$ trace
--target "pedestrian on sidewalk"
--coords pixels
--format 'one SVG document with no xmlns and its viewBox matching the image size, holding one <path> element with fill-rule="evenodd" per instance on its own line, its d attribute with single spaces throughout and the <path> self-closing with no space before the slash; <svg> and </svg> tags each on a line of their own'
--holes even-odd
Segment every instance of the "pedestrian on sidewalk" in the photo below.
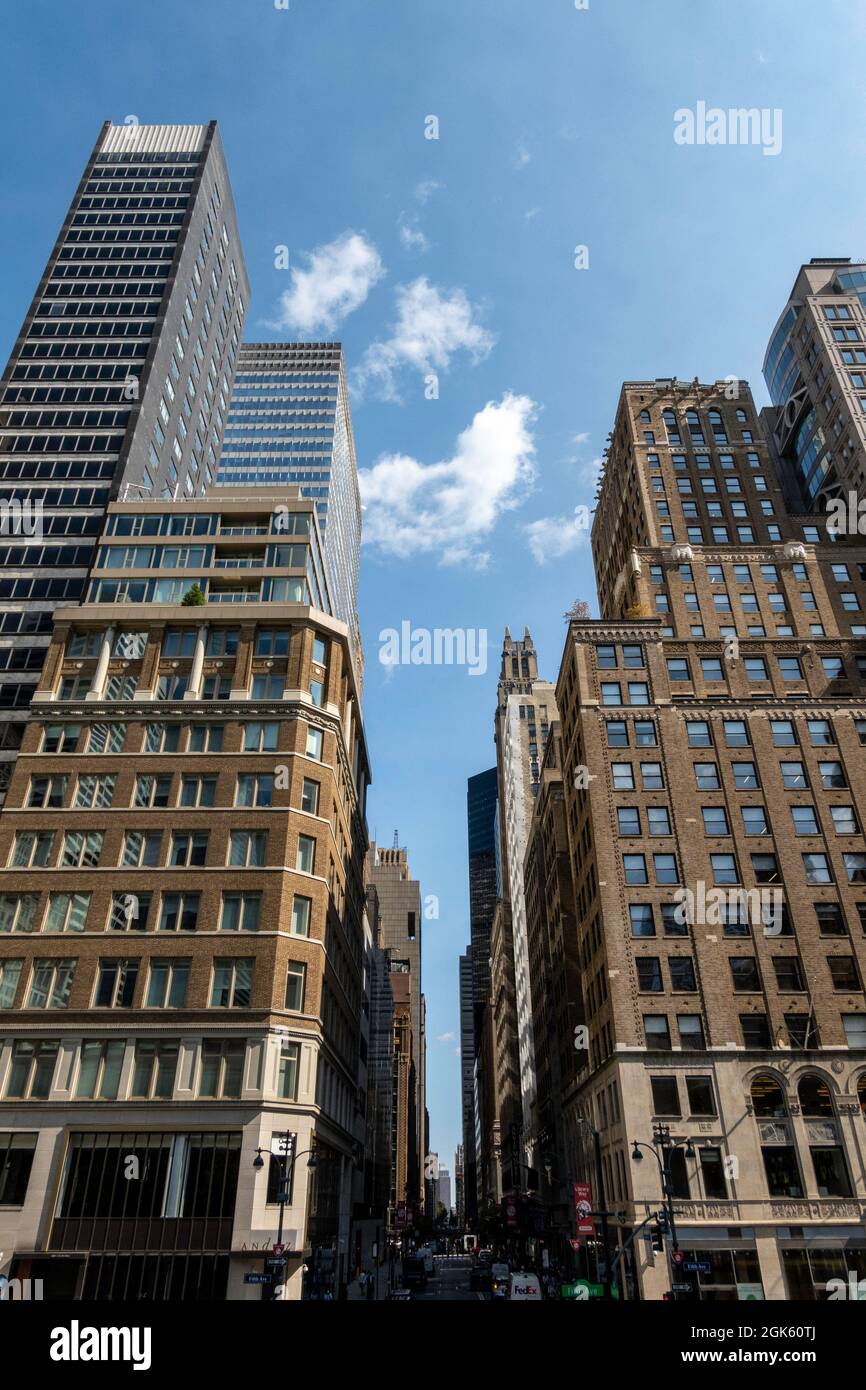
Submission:
<svg viewBox="0 0 866 1390">
<path fill-rule="evenodd" d="M 373 1272 L 368 1270 L 366 1276 L 366 1296 L 368 1301 L 374 1300 L 376 1289 L 376 1277 Z"/>
</svg>

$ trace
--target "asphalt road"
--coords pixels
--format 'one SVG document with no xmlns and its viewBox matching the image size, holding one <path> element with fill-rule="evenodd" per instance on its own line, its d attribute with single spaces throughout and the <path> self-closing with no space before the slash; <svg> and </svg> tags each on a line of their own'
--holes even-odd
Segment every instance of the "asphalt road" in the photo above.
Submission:
<svg viewBox="0 0 866 1390">
<path fill-rule="evenodd" d="M 490 1302 L 489 1297 L 469 1289 L 471 1258 L 456 1256 L 440 1256 L 435 1258 L 435 1277 L 430 1279 L 424 1292 L 413 1293 L 413 1301 L 473 1301 Z"/>
</svg>

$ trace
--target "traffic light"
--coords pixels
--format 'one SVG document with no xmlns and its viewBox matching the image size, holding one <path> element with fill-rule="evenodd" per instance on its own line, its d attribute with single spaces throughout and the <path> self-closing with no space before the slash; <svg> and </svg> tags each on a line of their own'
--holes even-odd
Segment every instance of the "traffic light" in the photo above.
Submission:
<svg viewBox="0 0 866 1390">
<path fill-rule="evenodd" d="M 652 1249 L 656 1252 L 663 1252 L 664 1248 L 664 1228 L 660 1220 L 656 1219 L 651 1228 L 652 1240 Z"/>
</svg>

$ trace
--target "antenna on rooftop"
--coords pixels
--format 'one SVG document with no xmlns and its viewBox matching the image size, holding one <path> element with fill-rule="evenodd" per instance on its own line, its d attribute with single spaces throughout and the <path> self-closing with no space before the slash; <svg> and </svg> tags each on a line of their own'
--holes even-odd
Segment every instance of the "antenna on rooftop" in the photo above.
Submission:
<svg viewBox="0 0 866 1390">
<path fill-rule="evenodd" d="M 398 831 L 399 830 L 395 829 L 394 834 L 393 847 L 395 850 L 399 848 L 399 842 Z"/>
</svg>

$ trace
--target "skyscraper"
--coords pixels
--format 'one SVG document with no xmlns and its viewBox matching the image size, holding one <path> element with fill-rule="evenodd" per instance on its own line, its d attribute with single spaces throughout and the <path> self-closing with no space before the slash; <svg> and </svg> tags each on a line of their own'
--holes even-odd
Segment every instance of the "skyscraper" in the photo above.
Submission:
<svg viewBox="0 0 866 1390">
<path fill-rule="evenodd" d="M 496 1083 L 490 1048 L 483 1046 L 489 1032 L 486 1016 L 491 1008 L 491 933 L 497 898 L 497 768 L 492 768 L 467 779 L 467 816 L 469 877 L 471 986 L 473 1006 L 472 1019 L 472 1040 L 474 1051 L 472 1083 L 472 1135 L 467 1135 L 468 1110 L 464 1109 L 465 1202 L 467 1214 L 474 1218 L 479 1200 L 483 1203 L 495 1188 L 490 1182 L 494 1136 L 491 1121 Z"/>
<path fill-rule="evenodd" d="M 830 500 L 851 490 L 861 498 L 866 494 L 866 343 L 863 308 L 866 303 L 866 262 L 853 263 L 847 258 L 815 258 L 800 268 L 787 303 L 773 329 L 762 369 L 773 406 L 763 414 L 793 510 L 822 512 Z"/>
<path fill-rule="evenodd" d="M 83 603 L 57 610 L 53 637 L 0 821 L 0 1010 L 0 1153 L 15 1151 L 15 1203 L 0 1202 L 3 1272 L 44 1279 L 48 1297 L 147 1299 L 258 1298 L 243 1274 L 261 1275 L 279 1223 L 288 1252 L 288 1297 L 336 1295 L 346 1267 L 358 1143 L 365 942 L 366 750 L 345 626 L 305 595 L 306 557 L 295 552 L 320 547 L 313 502 L 286 493 L 212 489 L 205 500 L 112 503 Z M 240 607 L 225 587 L 229 559 L 258 550 L 258 593 Z M 289 1133 L 294 1155 L 284 1194 L 273 1136 Z M 123 1180 L 129 1154 L 141 1165 L 141 1181 Z M 207 601 L 183 605 L 194 583 Z"/>
<path fill-rule="evenodd" d="M 249 290 L 229 182 L 217 125 L 113 125 L 107 121 L 99 134 L 0 381 L 0 551 L 4 572 L 0 585 L 0 787 L 2 799 L 50 637 L 53 607 L 79 600 L 110 498 L 199 497 L 215 476 Z"/>
<path fill-rule="evenodd" d="M 325 343 L 255 343 L 241 345 L 219 473 L 220 485 L 299 485 L 303 496 L 315 499 L 337 617 L 347 624 L 360 680 L 364 676 L 357 607 L 361 525 L 360 497 L 349 404 L 341 344 Z"/>
<path fill-rule="evenodd" d="M 524 884 L 524 865 L 533 805 L 540 784 L 540 767 L 551 721 L 556 718 L 555 686 L 539 678 L 536 652 L 528 628 L 521 639 L 513 640 L 506 628 L 497 698 L 495 725 L 498 789 L 497 803 L 501 863 L 502 925 L 493 938 L 494 997 L 498 994 L 496 974 L 499 968 L 503 997 L 508 997 L 507 983 L 513 972 L 514 990 L 513 1019 L 500 1029 L 503 1053 L 513 1045 L 510 1035 L 516 1036 L 519 1077 L 519 1111 L 508 1123 L 511 1150 L 511 1187 L 515 1187 L 518 1169 L 531 1157 L 535 1126 L 536 1085 L 529 955 Z M 516 1125 L 522 1134 L 519 1154 L 515 1152 Z M 503 1056 L 500 1066 L 503 1076 L 508 1069 Z"/>
<path fill-rule="evenodd" d="M 788 510 L 746 381 L 687 382 L 663 378 L 623 384 L 591 537 L 603 618 L 570 621 L 557 685 L 564 791 L 586 1035 L 576 1038 L 582 1073 L 563 1114 L 573 1178 L 591 1185 L 593 1207 L 601 1205 L 590 1128 L 600 1133 L 604 1195 L 623 1215 L 618 1242 L 660 1204 L 659 1171 L 654 1161 L 636 1163 L 632 1144 L 657 1143 L 670 1175 L 682 1267 L 648 1257 L 635 1240 L 632 1272 L 645 1298 L 661 1298 L 675 1280 L 677 1296 L 693 1299 L 825 1299 L 828 1279 L 863 1268 L 866 1239 L 854 1219 L 864 1171 L 857 1130 L 866 1109 L 866 890 L 864 719 L 866 554 L 857 536 L 830 541 L 810 516 Z M 830 319 L 814 305 L 801 311 L 806 339 Z M 854 296 L 849 323 L 863 332 L 863 311 Z M 783 371 L 795 384 L 794 353 Z"/>
<path fill-rule="evenodd" d="M 476 1205 L 474 1200 L 475 1168 L 475 1135 L 476 1125 L 474 1083 L 475 1044 L 474 1037 L 474 1005 L 472 951 L 471 945 L 459 959 L 460 1041 L 461 1101 L 464 1166 L 464 1174 L 472 1188 L 469 1212 L 473 1215 Z"/>
</svg>

